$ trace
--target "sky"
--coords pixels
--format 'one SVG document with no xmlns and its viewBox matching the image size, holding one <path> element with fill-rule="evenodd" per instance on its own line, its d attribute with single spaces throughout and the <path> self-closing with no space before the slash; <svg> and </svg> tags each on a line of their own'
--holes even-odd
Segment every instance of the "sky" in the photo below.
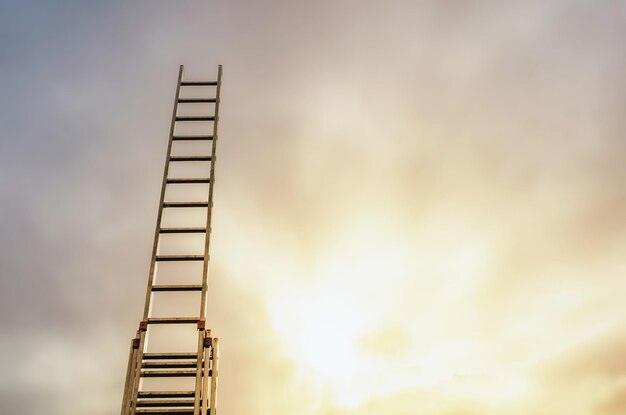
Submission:
<svg viewBox="0 0 626 415">
<path fill-rule="evenodd" d="M 119 412 L 129 343 L 141 318 L 176 76 L 181 63 L 191 79 L 213 78 L 220 63 L 224 69 L 213 223 L 208 324 L 220 341 L 219 412 L 225 415 L 415 415 L 618 415 L 626 413 L 626 261 L 626 139 L 626 51 L 626 2 L 585 1 L 282 1 L 58 1 L 0 0 L 0 336 L 0 412 L 22 414 L 107 415 Z"/>
</svg>

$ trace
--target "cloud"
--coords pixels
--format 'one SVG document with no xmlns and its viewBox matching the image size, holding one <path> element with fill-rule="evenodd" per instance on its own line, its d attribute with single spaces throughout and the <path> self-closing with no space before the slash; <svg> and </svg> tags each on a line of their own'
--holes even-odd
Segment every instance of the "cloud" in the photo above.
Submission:
<svg viewBox="0 0 626 415">
<path fill-rule="evenodd" d="M 595 413 L 598 415 L 616 415 L 624 413 L 626 410 L 626 389 L 622 387 L 615 390 L 612 395 L 603 402 L 596 407 Z"/>
<path fill-rule="evenodd" d="M 400 328 L 394 328 L 390 327 L 371 335 L 361 338 L 361 346 L 368 352 L 377 355 L 382 355 L 388 357 L 401 357 L 407 353 L 412 349 L 411 344 L 412 341 L 408 333 Z"/>
<path fill-rule="evenodd" d="M 624 338 L 618 334 L 626 318 L 621 306 L 624 289 L 624 116 L 624 7 L 593 2 L 427 2 L 391 1 L 298 3 L 274 1 L 204 2 L 108 2 L 95 8 L 72 0 L 63 5 L 6 3 L 0 16 L 5 58 L 0 64 L 6 99 L 1 108 L 0 190 L 2 194 L 0 244 L 0 320 L 5 371 L 0 412 L 111 413 L 119 406 L 128 342 L 140 317 L 176 68 L 182 62 L 192 79 L 211 75 L 217 62 L 226 64 L 212 246 L 210 324 L 222 342 L 221 413 L 330 415 L 407 414 L 444 415 L 535 414 L 606 415 L 623 412 Z"/>
</svg>

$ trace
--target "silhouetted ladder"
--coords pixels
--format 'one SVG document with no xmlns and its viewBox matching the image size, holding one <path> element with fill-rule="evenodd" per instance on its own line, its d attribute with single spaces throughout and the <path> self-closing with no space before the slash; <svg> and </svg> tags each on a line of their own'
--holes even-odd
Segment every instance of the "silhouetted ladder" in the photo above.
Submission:
<svg viewBox="0 0 626 415">
<path fill-rule="evenodd" d="M 216 81 L 183 81 L 183 65 L 179 70 L 160 199 L 143 317 L 136 336 L 131 343 L 121 414 L 126 415 L 142 414 L 146 415 L 167 414 L 172 415 L 195 414 L 216 414 L 216 397 L 218 366 L 218 339 L 211 336 L 211 331 L 206 328 L 206 311 L 211 223 L 218 123 L 222 69 L 220 64 Z M 148 352 L 148 338 L 154 325 L 163 325 L 173 330 L 179 325 L 196 325 L 198 334 L 196 348 L 193 344 L 194 352 Z M 155 293 L 168 294 L 190 292 L 200 294 L 200 305 L 197 315 L 186 317 L 153 317 L 152 302 Z M 201 280 L 194 284 L 163 284 L 159 282 L 159 264 L 173 261 L 177 263 L 203 262 Z M 174 255 L 161 254 L 159 250 L 163 237 L 172 234 L 192 235 L 204 234 L 204 254 Z M 206 209 L 205 227 L 163 227 L 163 211 L 180 208 Z M 207 199 L 202 201 L 166 201 L 166 194 L 173 186 L 188 185 L 205 185 Z M 145 378 L 195 378 L 193 390 L 177 390 L 181 388 L 165 386 L 167 390 L 148 390 L 144 386 Z M 207 176 L 178 178 L 170 177 L 170 163 L 208 163 Z M 204 142 L 210 143 L 210 154 L 174 154 L 173 150 L 176 144 L 185 142 L 193 143 Z M 185 106 L 198 107 L 197 103 L 213 107 L 213 115 L 191 115 L 179 114 Z M 214 95 L 200 98 L 182 96 L 181 91 L 192 89 L 203 92 L 199 86 L 214 91 Z M 179 128 L 190 123 L 205 126 L 205 131 L 191 135 L 179 133 Z"/>
</svg>

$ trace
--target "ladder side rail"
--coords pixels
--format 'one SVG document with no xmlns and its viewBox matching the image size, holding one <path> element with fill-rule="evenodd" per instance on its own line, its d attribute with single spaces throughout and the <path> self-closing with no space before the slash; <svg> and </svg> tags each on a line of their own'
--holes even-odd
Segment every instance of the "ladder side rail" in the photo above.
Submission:
<svg viewBox="0 0 626 415">
<path fill-rule="evenodd" d="M 219 349 L 218 338 L 212 338 L 211 359 L 211 389 L 210 406 L 209 415 L 216 415 L 217 405 L 217 396 L 218 370 Z"/>
<path fill-rule="evenodd" d="M 200 415 L 200 396 L 202 388 L 202 379 L 203 357 L 204 343 L 206 335 L 206 330 L 202 329 L 198 329 L 198 334 L 197 356 L 196 369 L 195 391 L 194 400 L 194 415 Z"/>
<path fill-rule="evenodd" d="M 147 322 L 149 316 L 156 263 L 157 252 L 160 235 L 160 231 L 169 168 L 169 162 L 176 123 L 175 119 L 178 109 L 178 102 L 184 66 L 180 64 L 178 76 L 170 130 L 160 198 L 155 229 L 155 233 L 146 295 L 146 299 L 144 308 L 143 321 Z M 141 377 L 141 371 L 143 359 L 143 355 L 146 344 L 147 326 L 140 330 L 139 341 L 139 348 L 137 349 L 135 361 L 135 368 L 130 407 L 130 415 L 135 415 L 136 411 L 139 388 Z"/>
<path fill-rule="evenodd" d="M 137 407 L 137 403 L 140 383 L 141 379 L 142 364 L 143 358 L 143 351 L 145 346 L 146 334 L 146 330 L 141 329 L 139 332 L 139 344 L 135 354 L 134 369 L 134 377 L 131 391 L 130 410 L 130 415 L 135 415 Z"/>
<path fill-rule="evenodd" d="M 208 286 L 209 253 L 211 230 L 211 224 L 213 201 L 213 192 L 215 180 L 214 174 L 216 157 L 217 135 L 222 72 L 222 66 L 219 65 L 216 85 L 214 115 L 213 118 L 213 134 L 209 180 L 209 191 L 207 203 L 208 206 L 207 211 L 204 253 L 204 258 L 202 278 L 202 285 L 200 309 L 199 317 L 201 321 L 206 321 L 206 302 Z M 200 411 L 200 402 L 202 386 L 202 359 L 204 348 L 204 340 L 198 344 L 198 359 L 196 383 L 195 388 L 194 415 L 199 415 Z"/>
<path fill-rule="evenodd" d="M 127 415 L 129 407 L 130 401 L 130 393 L 131 379 L 134 379 L 134 366 L 136 354 L 135 343 L 135 339 L 132 339 L 131 341 L 128 362 L 126 375 L 121 409 L 121 415 Z"/>
<path fill-rule="evenodd" d="M 203 277 L 200 310 L 200 319 L 206 319 L 206 306 L 208 286 L 209 252 L 210 246 L 211 228 L 211 224 L 213 204 L 213 193 L 215 182 L 215 173 L 216 151 L 218 136 L 219 108 L 220 104 L 220 98 L 222 78 L 222 65 L 219 65 L 216 85 L 215 106 L 214 110 L 213 133 L 211 156 L 210 175 L 210 179 L 206 225 L 206 229 L 204 253 Z"/>
<path fill-rule="evenodd" d="M 149 316 L 152 293 L 152 287 L 154 280 L 157 253 L 160 236 L 160 231 L 166 190 L 173 139 L 176 123 L 176 118 L 182 78 L 184 69 L 184 65 L 180 65 L 173 108 L 171 124 L 164 168 L 163 178 L 155 231 L 153 246 L 145 304 L 143 316 L 143 320 L 146 322 Z"/>
<path fill-rule="evenodd" d="M 204 366 L 202 386 L 201 400 L 201 414 L 206 415 L 209 410 L 209 393 L 210 371 L 210 356 L 212 343 L 211 333 L 209 329 L 206 336 L 204 346 Z"/>
</svg>

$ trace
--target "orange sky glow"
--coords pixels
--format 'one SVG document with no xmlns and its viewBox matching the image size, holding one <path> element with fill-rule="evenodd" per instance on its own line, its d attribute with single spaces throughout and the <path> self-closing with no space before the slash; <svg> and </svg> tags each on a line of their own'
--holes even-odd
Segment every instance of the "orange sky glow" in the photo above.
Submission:
<svg viewBox="0 0 626 415">
<path fill-rule="evenodd" d="M 113 2 L 96 10 L 51 8 L 46 13 L 6 6 L 19 20 L 1 25 L 24 49 L 7 51 L 7 96 L 18 97 L 2 116 L 4 150 L 0 155 L 0 188 L 5 196 L 2 268 L 0 362 L 9 368 L 0 380 L 0 413 L 102 415 L 119 412 L 128 344 L 140 319 L 177 67 L 184 63 L 190 78 L 210 78 L 218 63 L 225 65 L 213 219 L 208 324 L 221 342 L 219 415 L 626 415 L 626 260 L 625 69 L 626 6 L 572 1 L 486 3 L 466 1 L 228 2 Z M 160 313 L 185 313 L 194 300 L 183 295 L 173 300 L 160 300 Z M 151 335 L 154 347 L 181 342 L 189 332 L 179 336 Z M 162 250 L 202 245 L 202 240 L 171 240 Z M 36 34 L 25 34 L 18 28 L 35 21 Z M 25 113 L 43 117 L 42 124 L 25 122 Z M 30 89 L 20 83 L 25 74 L 36 80 Z M 23 400 L 32 389 L 41 391 L 39 398 Z M 193 217 L 167 218 L 177 224 Z M 47 60 L 45 73 L 37 59 Z"/>
</svg>

